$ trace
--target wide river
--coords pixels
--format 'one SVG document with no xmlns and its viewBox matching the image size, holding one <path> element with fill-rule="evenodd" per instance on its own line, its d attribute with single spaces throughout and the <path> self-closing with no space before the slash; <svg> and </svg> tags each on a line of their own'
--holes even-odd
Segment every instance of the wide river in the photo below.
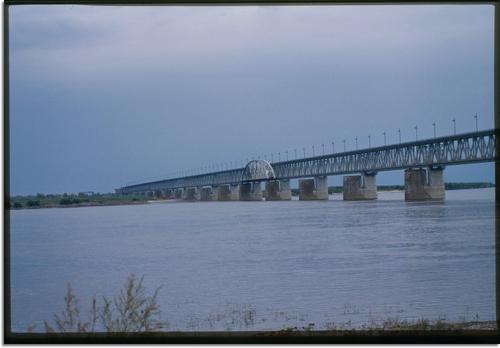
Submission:
<svg viewBox="0 0 500 348">
<path fill-rule="evenodd" d="M 142 277 L 149 294 L 161 285 L 158 299 L 162 320 L 168 322 L 170 330 L 241 330 L 303 328 L 313 323 L 316 329 L 330 328 L 334 325 L 360 326 L 391 318 L 410 319 L 495 320 L 494 253 L 494 189 L 447 191 L 445 202 L 404 202 L 402 192 L 380 192 L 378 201 L 343 202 L 340 195 L 331 195 L 329 201 L 247 202 L 174 202 L 126 206 L 25 210 L 11 211 L 11 291 L 12 329 L 16 332 L 26 331 L 29 325 L 36 324 L 35 331 L 43 329 L 42 321 L 62 311 L 67 283 L 71 283 L 84 313 L 90 306 L 91 296 L 112 296 L 120 291 L 130 272 Z"/>
</svg>

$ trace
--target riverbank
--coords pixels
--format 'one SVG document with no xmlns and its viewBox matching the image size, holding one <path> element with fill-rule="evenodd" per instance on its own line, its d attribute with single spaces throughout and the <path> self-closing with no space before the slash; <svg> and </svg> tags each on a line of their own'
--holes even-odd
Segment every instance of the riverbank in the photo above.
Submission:
<svg viewBox="0 0 500 348">
<path fill-rule="evenodd" d="M 82 193 L 78 194 L 42 194 L 23 196 L 13 196 L 7 203 L 7 209 L 15 210 L 22 209 L 59 208 L 105 206 L 127 205 L 144 204 L 171 201 L 164 199 L 156 199 L 142 195 L 119 195 L 111 193 L 100 194 L 100 193 Z M 488 188 L 494 187 L 494 183 L 480 182 L 478 183 L 445 183 L 445 187 L 446 191 L 453 190 Z M 399 191 L 404 191 L 404 185 L 378 185 L 377 190 L 382 192 Z M 342 186 L 329 186 L 328 191 L 329 195 L 342 193 L 343 189 Z M 299 189 L 292 189 L 292 196 L 299 196 Z"/>
<path fill-rule="evenodd" d="M 90 195 L 78 194 L 69 194 L 57 195 L 49 194 L 47 195 L 41 194 L 25 196 L 13 196 L 8 203 L 8 208 L 13 210 L 24 209 L 58 208 L 84 207 L 99 206 L 133 205 L 138 204 L 147 204 L 150 198 L 148 197 L 137 195 L 132 195 L 128 196 L 112 194 L 95 194 Z"/>
</svg>

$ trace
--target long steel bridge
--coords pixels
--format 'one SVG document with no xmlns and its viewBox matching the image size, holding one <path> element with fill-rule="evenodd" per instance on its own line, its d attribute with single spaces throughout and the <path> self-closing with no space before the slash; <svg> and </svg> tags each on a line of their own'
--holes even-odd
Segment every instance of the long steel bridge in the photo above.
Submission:
<svg viewBox="0 0 500 348">
<path fill-rule="evenodd" d="M 358 150 L 270 163 L 265 161 L 250 161 L 245 167 L 177 178 L 142 183 L 118 188 L 117 192 L 124 194 L 154 192 L 162 190 L 186 189 L 192 187 L 200 188 L 207 186 L 215 187 L 221 185 L 236 185 L 248 182 L 257 182 L 275 180 L 287 180 L 295 178 L 320 177 L 335 175 L 374 173 L 381 171 L 416 168 L 437 168 L 452 165 L 495 161 L 496 155 L 495 149 L 496 137 L 496 130 L 487 130 L 401 143 Z"/>
</svg>

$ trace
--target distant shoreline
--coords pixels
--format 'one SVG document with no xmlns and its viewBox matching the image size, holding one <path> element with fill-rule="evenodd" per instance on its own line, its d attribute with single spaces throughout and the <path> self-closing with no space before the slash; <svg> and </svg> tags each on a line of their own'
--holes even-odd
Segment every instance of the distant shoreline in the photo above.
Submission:
<svg viewBox="0 0 500 348">
<path fill-rule="evenodd" d="M 58 208 L 95 207 L 109 206 L 149 204 L 152 200 L 157 202 L 168 201 L 173 201 L 176 199 L 160 200 L 155 200 L 150 197 L 130 195 L 127 196 L 114 194 L 65 194 L 61 195 L 49 194 L 41 194 L 25 196 L 17 196 L 11 197 L 7 204 L 6 209 L 12 210 L 33 209 Z M 495 184 L 484 182 L 478 183 L 445 183 L 445 190 L 449 191 L 454 190 L 472 189 L 493 188 Z M 399 192 L 404 191 L 404 185 L 378 185 L 377 190 L 381 192 Z M 342 186 L 329 186 L 328 191 L 329 195 L 342 193 Z M 298 196 L 298 189 L 292 189 L 292 196 Z"/>
</svg>

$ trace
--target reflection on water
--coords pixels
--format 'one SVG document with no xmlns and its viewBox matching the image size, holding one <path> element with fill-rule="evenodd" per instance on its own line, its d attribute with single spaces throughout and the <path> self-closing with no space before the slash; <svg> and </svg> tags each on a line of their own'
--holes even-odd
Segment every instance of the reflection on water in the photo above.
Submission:
<svg viewBox="0 0 500 348">
<path fill-rule="evenodd" d="M 355 326 L 395 316 L 405 319 L 494 319 L 494 189 L 446 191 L 446 202 L 404 202 L 402 192 L 380 192 L 378 201 L 343 202 L 340 195 L 332 195 L 329 201 L 171 203 L 128 206 L 13 211 L 11 217 L 12 326 L 14 330 L 23 331 L 32 323 L 40 323 L 62 308 L 66 283 L 70 281 L 84 308 L 93 294 L 110 296 L 118 291 L 130 272 L 145 276 L 145 285 L 151 290 L 161 285 L 159 300 L 163 319 L 169 322 L 170 330 L 217 330 L 302 328 L 314 324 L 314 328 L 327 328 L 336 323 L 348 323 Z"/>
</svg>

